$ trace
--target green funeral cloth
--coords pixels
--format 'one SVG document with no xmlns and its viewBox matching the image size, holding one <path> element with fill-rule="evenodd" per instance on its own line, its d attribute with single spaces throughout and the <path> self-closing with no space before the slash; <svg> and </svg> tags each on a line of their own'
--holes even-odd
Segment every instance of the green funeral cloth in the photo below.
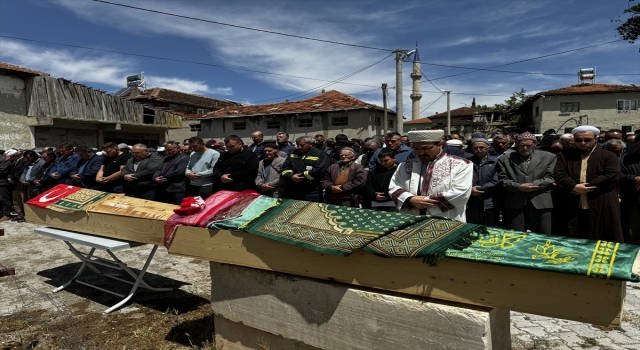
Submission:
<svg viewBox="0 0 640 350">
<path fill-rule="evenodd" d="M 346 256 L 363 247 L 372 241 L 393 231 L 402 229 L 426 218 L 425 216 L 416 216 L 399 213 L 392 213 L 348 207 L 292 200 L 286 199 L 278 206 L 267 212 L 246 228 L 247 232 L 313 250 L 321 252 Z"/>
<path fill-rule="evenodd" d="M 214 222 L 209 225 L 209 228 L 213 229 L 236 230 L 242 231 L 253 221 L 257 219 L 271 209 L 277 206 L 279 202 L 278 198 L 273 198 L 266 196 L 260 196 L 253 201 L 243 210 L 241 215 L 228 220 Z"/>
<path fill-rule="evenodd" d="M 109 197 L 110 198 L 121 196 L 121 195 L 89 189 L 82 189 L 74 193 L 47 206 L 48 209 L 56 211 L 69 213 L 77 211 L 83 211 Z"/>
<path fill-rule="evenodd" d="M 482 235 L 486 234 L 486 229 L 484 225 L 469 224 L 441 217 L 430 216 L 424 221 L 419 222 L 403 229 L 395 231 L 368 244 L 364 249 L 373 254 L 388 257 L 423 257 L 427 262 L 434 263 L 445 255 L 448 249 L 463 249 L 469 246 Z"/>
<path fill-rule="evenodd" d="M 462 251 L 447 250 L 446 256 L 451 258 L 483 262 L 509 266 L 588 276 L 595 278 L 601 278 L 627 281 L 640 282 L 640 276 L 632 273 L 632 266 L 640 250 L 640 246 L 601 241 L 547 235 L 492 228 L 488 228 L 489 235 L 484 236 Z"/>
</svg>

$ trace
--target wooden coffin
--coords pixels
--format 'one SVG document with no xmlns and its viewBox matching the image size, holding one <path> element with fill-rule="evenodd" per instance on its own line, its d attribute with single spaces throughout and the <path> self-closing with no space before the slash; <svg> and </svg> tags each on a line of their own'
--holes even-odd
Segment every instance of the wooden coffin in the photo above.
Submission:
<svg viewBox="0 0 640 350">
<path fill-rule="evenodd" d="M 622 318 L 626 282 L 536 270 L 502 266 L 447 258 L 432 267 L 418 259 L 378 257 L 362 250 L 346 257 L 320 253 L 247 233 L 191 227 L 179 227 L 168 253 L 207 260 L 339 282 L 405 294 L 416 295 L 455 302 L 523 312 L 605 326 L 619 326 Z M 84 212 L 68 214 L 27 206 L 25 210 L 28 222 L 103 236 L 153 244 L 162 245 L 164 221 Z M 636 261 L 635 270 L 639 270 L 640 262 Z"/>
</svg>

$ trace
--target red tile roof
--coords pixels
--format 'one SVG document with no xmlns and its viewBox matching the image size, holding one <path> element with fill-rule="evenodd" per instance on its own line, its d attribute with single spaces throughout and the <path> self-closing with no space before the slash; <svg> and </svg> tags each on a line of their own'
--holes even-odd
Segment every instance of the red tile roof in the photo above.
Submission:
<svg viewBox="0 0 640 350">
<path fill-rule="evenodd" d="M 18 66 L 3 62 L 0 62 L 0 70 L 6 70 L 14 72 L 25 73 L 30 75 L 45 76 L 50 76 L 48 75 L 50 74 L 39 71 L 26 68 Z"/>
<path fill-rule="evenodd" d="M 640 92 L 640 86 L 632 85 L 599 84 L 578 84 L 556 89 L 541 92 L 535 95 L 537 96 L 542 95 L 548 96 L 549 95 L 563 95 L 586 94 L 617 93 L 615 92 Z"/>
<path fill-rule="evenodd" d="M 230 106 L 208 113 L 204 118 L 234 117 L 264 115 L 275 115 L 301 113 L 322 112 L 361 109 L 369 109 L 379 111 L 383 111 L 382 107 L 367 103 L 349 95 L 333 90 L 332 90 L 304 100 L 291 102 L 287 101 L 278 103 L 244 106 Z M 395 115 L 394 111 L 388 110 L 388 113 Z"/>
<path fill-rule="evenodd" d="M 487 113 L 487 111 L 482 109 L 467 107 L 462 107 L 460 108 L 454 109 L 450 111 L 451 117 L 468 117 L 472 118 L 476 114 Z M 417 124 L 434 122 L 435 120 L 443 118 L 447 118 L 447 111 L 442 113 L 438 113 L 426 118 L 423 118 L 415 120 L 404 122 L 404 124 Z"/>
<path fill-rule="evenodd" d="M 162 88 L 152 88 L 146 90 L 143 92 L 134 96 L 128 97 L 126 99 L 142 102 L 142 100 L 152 100 L 161 102 L 181 104 L 214 110 L 215 109 L 232 105 L 240 105 L 240 103 L 232 101 L 213 98 L 195 94 L 188 93 Z"/>
</svg>

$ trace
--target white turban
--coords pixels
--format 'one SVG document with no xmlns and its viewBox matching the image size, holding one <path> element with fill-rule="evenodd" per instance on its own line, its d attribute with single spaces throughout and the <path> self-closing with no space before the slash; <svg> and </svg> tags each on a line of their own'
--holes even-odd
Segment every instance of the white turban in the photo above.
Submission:
<svg viewBox="0 0 640 350">
<path fill-rule="evenodd" d="M 434 142 L 436 143 L 441 141 L 444 135 L 444 130 L 413 130 L 408 132 L 409 139 L 413 142 Z"/>
<path fill-rule="evenodd" d="M 600 130 L 592 126 L 584 125 L 583 126 L 579 126 L 573 129 L 571 133 L 574 135 L 577 133 L 584 132 L 592 132 L 597 136 L 599 136 L 600 132 Z"/>
</svg>

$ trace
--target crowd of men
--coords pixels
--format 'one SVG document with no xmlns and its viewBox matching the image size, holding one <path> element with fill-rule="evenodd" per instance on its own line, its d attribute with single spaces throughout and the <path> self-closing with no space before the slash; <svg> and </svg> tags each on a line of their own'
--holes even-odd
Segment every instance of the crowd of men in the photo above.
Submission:
<svg viewBox="0 0 640 350">
<path fill-rule="evenodd" d="M 278 133 L 276 140 L 265 140 L 262 131 L 252 132 L 252 143 L 247 146 L 239 136 L 231 135 L 220 142 L 193 137 L 182 142 L 169 141 L 154 150 L 143 144 L 128 145 L 108 142 L 98 150 L 66 143 L 37 150 L 0 150 L 0 221 L 24 221 L 24 202 L 59 184 L 65 184 L 179 205 L 184 197 L 199 196 L 205 199 L 220 190 L 254 190 L 268 196 L 420 215 L 438 215 L 466 222 L 517 230 L 619 242 L 637 239 L 640 232 L 640 134 L 627 135 L 619 130 L 602 131 L 590 126 L 580 126 L 569 134 L 557 135 L 550 129 L 541 139 L 527 132 L 516 134 L 494 134 L 489 140 L 484 133 L 475 133 L 467 141 L 457 134 L 447 135 L 441 130 L 415 130 L 404 136 L 394 132 L 361 140 L 351 139 L 342 134 L 327 140 L 322 135 L 297 137 L 293 144 L 285 132 Z"/>
</svg>

